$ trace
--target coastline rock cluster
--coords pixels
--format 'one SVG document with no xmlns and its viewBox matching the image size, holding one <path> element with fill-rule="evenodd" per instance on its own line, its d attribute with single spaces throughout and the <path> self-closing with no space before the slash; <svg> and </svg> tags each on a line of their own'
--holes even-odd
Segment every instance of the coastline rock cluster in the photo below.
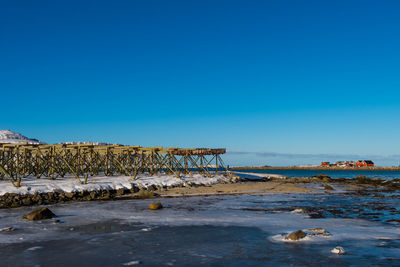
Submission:
<svg viewBox="0 0 400 267">
<path fill-rule="evenodd" d="M 182 184 L 167 186 L 161 186 L 151 185 L 145 186 L 137 185 L 132 183 L 130 188 L 109 189 L 105 189 L 90 191 L 85 191 L 65 192 L 61 190 L 57 190 L 50 192 L 27 194 L 7 193 L 3 195 L 0 195 L 0 208 L 15 208 L 23 206 L 27 206 L 44 205 L 60 203 L 72 201 L 84 201 L 105 200 L 109 200 L 117 198 L 134 198 L 143 199 L 157 197 L 158 195 L 155 191 L 162 191 L 178 187 L 195 186 L 200 186 L 193 184 Z M 236 183 L 240 181 L 234 176 L 230 181 L 220 182 L 221 183 Z"/>
<path fill-rule="evenodd" d="M 327 175 L 323 174 L 318 174 L 320 175 L 315 175 L 311 177 L 292 177 L 284 179 L 277 178 L 271 177 L 270 180 L 291 183 L 339 183 L 346 184 L 363 185 L 368 186 L 383 187 L 395 190 L 400 189 L 400 179 L 396 178 L 391 180 L 375 179 L 369 178 L 364 175 L 359 175 L 355 178 L 337 178 L 333 179 Z M 333 186 L 325 184 L 324 189 L 326 190 L 334 190 Z"/>
<path fill-rule="evenodd" d="M 125 195 L 129 194 L 133 194 L 141 191 L 148 193 L 143 193 L 142 192 L 143 196 L 140 195 L 136 198 L 148 198 L 154 195 L 153 191 L 159 189 L 155 187 L 144 188 L 140 188 L 133 185 L 131 189 L 122 188 L 115 190 L 105 190 L 90 191 L 70 192 L 66 192 L 59 190 L 51 192 L 30 194 L 20 195 L 22 194 L 8 193 L 0 196 L 0 208 L 14 208 L 22 206 L 45 205 L 65 202 L 72 201 L 80 201 L 103 200 L 108 200 Z"/>
</svg>

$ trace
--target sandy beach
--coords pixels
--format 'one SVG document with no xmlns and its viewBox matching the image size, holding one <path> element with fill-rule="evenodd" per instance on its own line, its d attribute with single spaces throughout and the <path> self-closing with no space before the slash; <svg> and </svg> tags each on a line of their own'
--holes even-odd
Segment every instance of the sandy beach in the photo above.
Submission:
<svg viewBox="0 0 400 267">
<path fill-rule="evenodd" d="M 172 188 L 167 190 L 163 190 L 159 192 L 160 196 L 164 197 L 169 196 L 191 196 L 220 194 L 224 195 L 229 194 L 241 194 L 264 193 L 304 193 L 312 191 L 313 189 L 302 187 L 306 184 L 299 182 L 301 183 L 291 183 L 275 181 L 249 181 L 245 182 L 241 182 L 230 184 L 215 184 L 204 186 L 197 186 Z"/>
</svg>

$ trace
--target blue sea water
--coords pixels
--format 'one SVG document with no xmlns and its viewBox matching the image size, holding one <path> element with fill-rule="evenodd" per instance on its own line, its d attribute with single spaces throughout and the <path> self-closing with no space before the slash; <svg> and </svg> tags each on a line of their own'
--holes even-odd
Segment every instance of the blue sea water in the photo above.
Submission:
<svg viewBox="0 0 400 267">
<path fill-rule="evenodd" d="M 21 216 L 36 207 L 28 207 L 0 210 L 0 227 L 14 227 L 16 231 L 0 232 L 0 266 L 266 266 L 400 266 L 400 203 L 399 192 L 380 191 L 372 190 L 361 193 L 345 192 L 335 188 L 337 192 L 327 193 L 319 191 L 309 194 L 259 194 L 158 199 L 164 205 L 164 209 L 155 211 L 148 210 L 148 204 L 155 200 L 129 200 L 82 202 L 60 204 L 47 206 L 58 216 L 53 220 L 31 222 L 23 220 Z M 328 237 L 314 237 L 296 242 L 287 242 L 282 238 L 292 231 L 321 227 L 325 229 L 332 235 Z M 335 246 L 342 246 L 346 252 L 343 256 L 330 253 Z M 292 212 L 302 208 L 304 213 Z"/>
<path fill-rule="evenodd" d="M 320 174 L 325 174 L 333 178 L 355 178 L 359 175 L 364 175 L 369 178 L 374 179 L 380 179 L 389 180 L 393 179 L 400 178 L 400 171 L 386 171 L 364 170 L 363 171 L 357 170 L 332 170 L 328 169 L 324 170 L 296 170 L 280 169 L 276 169 L 258 170 L 250 169 L 248 170 L 235 170 L 235 172 L 248 172 L 257 173 L 276 174 L 283 175 L 289 177 L 309 177 Z"/>
</svg>

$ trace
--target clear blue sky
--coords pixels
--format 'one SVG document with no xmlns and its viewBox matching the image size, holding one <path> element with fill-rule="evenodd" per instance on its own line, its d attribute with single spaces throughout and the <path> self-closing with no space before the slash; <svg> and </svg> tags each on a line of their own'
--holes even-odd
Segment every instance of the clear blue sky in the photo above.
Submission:
<svg viewBox="0 0 400 267">
<path fill-rule="evenodd" d="M 145 146 L 224 147 L 233 152 L 225 160 L 232 165 L 276 165 L 317 163 L 323 160 L 371 158 L 381 165 L 399 164 L 400 155 L 400 1 L 287 1 L 283 0 L 267 1 L 77 1 L 1 1 L 0 6 L 0 108 L 0 129 L 8 129 L 51 143 L 72 140 L 102 141 Z"/>
</svg>

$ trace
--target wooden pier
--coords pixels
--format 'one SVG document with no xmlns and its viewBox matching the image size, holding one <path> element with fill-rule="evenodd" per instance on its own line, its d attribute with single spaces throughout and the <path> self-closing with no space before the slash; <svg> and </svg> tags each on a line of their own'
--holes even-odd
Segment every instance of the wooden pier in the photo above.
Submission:
<svg viewBox="0 0 400 267">
<path fill-rule="evenodd" d="M 52 179 L 61 178 L 71 174 L 81 183 L 88 183 L 88 178 L 102 173 L 107 176 L 120 175 L 131 176 L 134 181 L 139 174 L 157 175 L 161 173 L 173 175 L 180 178 L 182 174 L 191 175 L 194 171 L 206 176 L 211 176 L 212 172 L 220 172 L 229 173 L 220 155 L 226 153 L 226 149 L 196 148 L 192 149 L 112 145 L 81 144 L 77 145 L 64 144 L 46 145 L 35 145 L 24 143 L 17 144 L 0 144 L 0 180 L 8 179 L 15 187 L 20 187 L 24 177 L 32 177 L 40 178 L 44 177 Z"/>
</svg>

